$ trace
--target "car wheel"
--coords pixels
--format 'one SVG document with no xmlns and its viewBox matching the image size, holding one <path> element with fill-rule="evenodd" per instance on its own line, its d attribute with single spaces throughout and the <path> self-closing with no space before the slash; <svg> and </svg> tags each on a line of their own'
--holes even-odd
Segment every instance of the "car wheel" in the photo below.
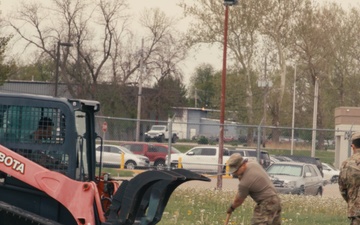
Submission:
<svg viewBox="0 0 360 225">
<path fill-rule="evenodd" d="M 338 176 L 333 176 L 331 179 L 331 183 L 337 183 L 338 181 Z"/>
<path fill-rule="evenodd" d="M 171 168 L 172 170 L 177 169 L 178 169 L 178 163 L 171 163 Z"/>
<path fill-rule="evenodd" d="M 305 195 L 305 190 L 304 186 L 301 186 L 300 188 L 299 195 Z"/>
<path fill-rule="evenodd" d="M 321 197 L 323 193 L 323 191 L 322 187 L 319 187 L 317 191 L 316 195 Z"/>
<path fill-rule="evenodd" d="M 125 168 L 128 169 L 132 170 L 135 169 L 136 165 L 137 164 L 133 161 L 129 161 L 125 163 Z"/>
<path fill-rule="evenodd" d="M 150 140 L 150 138 L 146 137 L 145 138 L 145 142 L 149 142 Z"/>
<path fill-rule="evenodd" d="M 164 136 L 162 135 L 158 138 L 158 142 L 162 143 L 163 141 L 164 143 Z"/>
<path fill-rule="evenodd" d="M 163 160 L 159 160 L 154 163 L 154 167 L 158 170 L 163 170 L 165 167 L 165 162 Z"/>
</svg>

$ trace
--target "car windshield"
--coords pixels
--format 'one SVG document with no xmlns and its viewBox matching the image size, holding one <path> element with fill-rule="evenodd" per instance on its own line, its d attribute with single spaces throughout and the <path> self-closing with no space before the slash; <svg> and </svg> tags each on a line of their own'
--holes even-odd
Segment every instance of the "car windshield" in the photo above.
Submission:
<svg viewBox="0 0 360 225">
<path fill-rule="evenodd" d="M 130 150 L 123 146 L 119 146 L 120 149 L 126 154 L 133 154 Z"/>
<path fill-rule="evenodd" d="M 334 167 L 328 164 L 322 163 L 322 166 L 324 170 L 336 170 Z"/>
<path fill-rule="evenodd" d="M 181 153 L 179 150 L 174 147 L 172 147 L 172 153 Z"/>
<path fill-rule="evenodd" d="M 297 176 L 301 176 L 302 172 L 302 166 L 298 165 L 291 165 L 277 164 L 273 164 L 267 169 L 267 173 L 270 175 L 282 175 Z"/>
<path fill-rule="evenodd" d="M 152 126 L 151 130 L 164 130 L 164 126 Z"/>
</svg>

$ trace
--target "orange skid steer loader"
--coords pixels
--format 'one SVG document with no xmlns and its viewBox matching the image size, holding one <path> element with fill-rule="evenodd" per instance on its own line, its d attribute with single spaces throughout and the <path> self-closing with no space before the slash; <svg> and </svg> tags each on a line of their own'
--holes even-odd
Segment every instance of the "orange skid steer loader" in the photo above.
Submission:
<svg viewBox="0 0 360 225">
<path fill-rule="evenodd" d="M 122 225 L 135 224 L 148 225 L 158 223 L 161 219 L 163 212 L 172 193 L 179 185 L 189 180 L 211 181 L 207 177 L 182 169 L 154 171 L 146 171 L 129 180 L 124 180 L 120 182 L 101 172 L 101 161 L 96 163 L 95 144 L 97 140 L 102 144 L 102 138 L 96 134 L 95 114 L 101 106 L 97 101 L 81 100 L 75 100 L 45 96 L 4 93 L 0 93 L 0 225 L 61 225 Z"/>
</svg>

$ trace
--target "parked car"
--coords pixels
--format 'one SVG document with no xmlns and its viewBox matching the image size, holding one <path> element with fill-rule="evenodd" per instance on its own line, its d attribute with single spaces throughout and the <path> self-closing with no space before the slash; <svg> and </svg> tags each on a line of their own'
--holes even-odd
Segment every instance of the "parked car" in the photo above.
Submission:
<svg viewBox="0 0 360 225">
<path fill-rule="evenodd" d="M 124 153 L 124 168 L 128 169 L 143 168 L 147 168 L 150 166 L 150 162 L 148 157 L 134 154 L 128 149 L 122 146 L 104 144 L 103 146 L 102 157 L 102 162 L 103 166 L 120 167 L 122 154 Z M 96 160 L 99 164 L 100 161 L 101 151 L 101 145 L 96 145 Z"/>
<path fill-rule="evenodd" d="M 181 157 L 181 162 L 182 168 L 194 171 L 202 172 L 215 173 L 218 171 L 219 148 L 216 146 L 209 146 L 198 146 L 191 149 L 184 153 L 171 154 L 171 167 L 178 167 L 179 159 Z M 228 160 L 230 156 L 228 149 L 224 148 L 223 153 L 223 163 L 222 168 L 225 173 L 225 165 Z"/>
<path fill-rule="evenodd" d="M 271 164 L 277 162 L 292 162 L 293 160 L 285 156 L 277 155 L 270 155 L 270 158 Z"/>
<path fill-rule="evenodd" d="M 271 165 L 266 170 L 270 177 L 276 189 L 280 193 L 287 194 L 310 195 L 322 195 L 323 191 L 323 179 L 318 168 L 314 164 L 298 162 L 276 162 Z"/>
<path fill-rule="evenodd" d="M 320 172 L 322 177 L 324 177 L 322 163 L 320 159 L 316 157 L 303 156 L 293 155 L 285 155 L 285 157 L 289 158 L 293 161 L 302 162 L 313 164 L 317 166 Z"/>
<path fill-rule="evenodd" d="M 238 153 L 244 157 L 248 158 L 251 160 L 256 160 L 257 162 L 257 153 L 256 149 L 244 148 L 238 148 L 234 149 L 230 149 L 230 154 Z M 261 150 L 260 153 L 260 160 L 259 162 L 261 166 L 265 169 L 270 165 L 271 161 L 270 162 L 270 157 L 267 151 L 263 150 Z"/>
<path fill-rule="evenodd" d="M 164 144 L 159 143 L 137 142 L 122 142 L 121 145 L 127 148 L 133 153 L 138 155 L 142 155 L 148 157 L 150 161 L 150 166 L 151 166 L 159 170 L 163 169 L 166 165 L 167 160 L 166 157 L 168 154 L 168 146 Z M 172 146 L 171 153 L 181 153 L 180 151 L 173 147 Z"/>
<path fill-rule="evenodd" d="M 336 169 L 330 165 L 326 163 L 322 163 L 324 178 L 324 179 L 326 182 L 327 183 L 337 183 L 338 181 L 340 171 L 337 169 Z"/>
<path fill-rule="evenodd" d="M 145 132 L 145 141 L 148 142 L 152 140 L 155 140 L 161 143 L 161 142 L 168 141 L 169 139 L 169 131 L 168 126 L 164 125 L 153 125 L 150 129 L 149 131 Z M 174 143 L 175 143 L 178 138 L 178 135 L 176 131 L 172 131 L 172 133 L 170 136 L 171 142 Z"/>
</svg>

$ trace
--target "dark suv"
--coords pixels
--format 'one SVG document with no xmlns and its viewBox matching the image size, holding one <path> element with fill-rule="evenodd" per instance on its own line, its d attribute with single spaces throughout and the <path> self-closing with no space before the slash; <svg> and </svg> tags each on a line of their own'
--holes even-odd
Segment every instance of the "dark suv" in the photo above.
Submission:
<svg viewBox="0 0 360 225">
<path fill-rule="evenodd" d="M 246 149 L 239 148 L 235 149 L 229 149 L 230 154 L 238 153 L 241 155 L 245 157 L 250 157 L 255 158 L 257 157 L 257 153 L 256 149 Z M 267 151 L 263 150 L 261 150 L 260 153 L 260 162 L 259 162 L 261 166 L 265 169 L 270 165 L 271 161 L 270 162 L 270 157 Z"/>
</svg>

